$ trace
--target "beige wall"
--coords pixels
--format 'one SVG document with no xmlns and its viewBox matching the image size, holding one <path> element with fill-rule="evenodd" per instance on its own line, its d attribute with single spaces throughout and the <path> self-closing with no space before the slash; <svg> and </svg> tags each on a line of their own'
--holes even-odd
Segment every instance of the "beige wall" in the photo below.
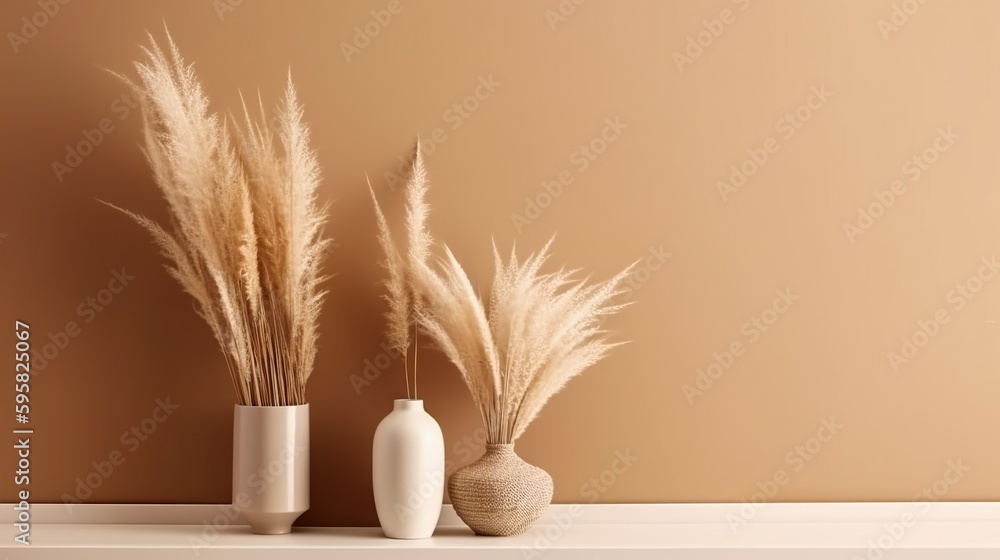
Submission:
<svg viewBox="0 0 1000 560">
<path fill-rule="evenodd" d="M 635 278 L 636 305 L 612 321 L 613 328 L 632 342 L 558 394 L 517 445 L 523 457 L 554 475 L 557 502 L 737 502 L 779 478 L 775 501 L 906 500 L 945 477 L 948 500 L 1000 500 L 998 336 L 999 277 L 979 263 L 1000 253 L 1000 101 L 1000 3 L 971 0 L 929 3 L 893 16 L 893 0 L 825 2 L 766 1 L 589 1 L 559 20 L 559 2 L 244 2 L 228 12 L 206 1 L 69 2 L 24 42 L 14 37 L 41 7 L 32 0 L 0 3 L 3 118 L 0 303 L 5 318 L 30 320 L 38 349 L 50 335 L 66 344 L 43 370 L 36 356 L 32 498 L 56 502 L 116 451 L 124 459 L 87 502 L 222 502 L 229 499 L 232 394 L 219 350 L 142 232 L 95 200 L 102 198 L 165 220 L 165 211 L 137 146 L 139 121 L 123 86 L 101 69 L 129 70 L 149 29 L 161 38 L 165 21 L 221 111 L 234 109 L 240 89 L 275 100 L 289 66 L 297 82 L 325 173 L 323 196 L 335 200 L 329 231 L 340 243 L 326 264 L 334 273 L 322 322 L 322 347 L 311 383 L 313 507 L 301 524 L 376 524 L 370 489 L 370 445 L 375 426 L 405 389 L 398 362 L 357 392 L 351 381 L 369 360 L 383 364 L 379 255 L 363 173 L 371 173 L 386 202 L 398 205 L 384 178 L 419 133 L 429 148 L 433 232 L 453 247 L 484 290 L 490 278 L 489 239 L 529 250 L 557 231 L 556 260 L 606 276 L 636 259 L 645 259 Z M 449 460 L 458 465 L 478 456 L 478 417 L 455 371 L 437 356 L 426 361 L 420 391 L 444 431 Z M 349 61 L 342 46 L 380 10 L 398 11 Z M 126 434 L 166 398 L 179 407 L 143 442 Z M 104 122 L 103 138 L 69 172 L 52 168 L 88 136 Z M 889 361 L 921 322 L 933 333 L 905 365 Z M 720 186 L 750 155 L 764 161 L 734 192 Z M 869 205 L 878 216 L 852 236 L 845 231 Z M 133 277 L 117 295 L 105 290 L 122 268 Z M 526 214 L 526 198 L 548 206 Z M 5 476 L 4 500 L 12 499 L 11 478 Z M 882 213 L 875 196 L 894 200 Z M 9 445 L 0 463 L 14 465 Z M 963 476 L 945 472 L 961 461 Z M 2 403 L 13 401 L 8 381 Z"/>
</svg>

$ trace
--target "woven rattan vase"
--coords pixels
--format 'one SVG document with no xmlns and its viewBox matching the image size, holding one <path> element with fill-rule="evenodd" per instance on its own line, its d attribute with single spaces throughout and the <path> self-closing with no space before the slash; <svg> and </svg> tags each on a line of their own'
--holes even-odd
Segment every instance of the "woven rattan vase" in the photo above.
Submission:
<svg viewBox="0 0 1000 560">
<path fill-rule="evenodd" d="M 477 534 L 491 536 L 509 536 L 523 533 L 544 513 L 551 501 L 553 493 L 552 479 L 547 472 L 522 460 L 514 451 L 514 444 L 487 444 L 485 454 L 478 460 L 454 472 L 448 480 L 449 495 L 454 508 L 459 517 Z"/>
</svg>

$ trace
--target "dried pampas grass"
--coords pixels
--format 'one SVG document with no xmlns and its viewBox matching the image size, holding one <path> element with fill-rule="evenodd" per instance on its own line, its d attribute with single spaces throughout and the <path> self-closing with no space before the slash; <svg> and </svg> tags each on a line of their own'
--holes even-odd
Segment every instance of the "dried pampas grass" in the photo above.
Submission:
<svg viewBox="0 0 1000 560">
<path fill-rule="evenodd" d="M 417 290 L 412 274 L 428 260 L 433 239 L 426 230 L 426 223 L 430 208 L 425 199 L 428 188 L 426 172 L 419 139 L 415 147 L 409 175 L 405 188 L 406 207 L 405 212 L 406 240 L 405 251 L 398 249 L 370 182 L 368 186 L 374 205 L 378 228 L 378 240 L 387 258 L 383 263 L 388 273 L 385 298 L 389 308 L 386 314 L 387 326 L 387 343 L 403 356 L 407 393 L 407 398 L 417 398 L 418 323 L 415 318 L 424 310 L 424 303 Z M 411 346 L 411 332 L 413 344 L 412 391 L 410 383 L 409 350 Z"/>
<path fill-rule="evenodd" d="M 487 311 L 468 277 L 450 249 L 444 246 L 444 256 L 433 260 L 433 264 L 419 263 L 415 272 L 417 290 L 425 300 L 425 308 L 416 315 L 421 327 L 459 370 L 483 418 L 489 444 L 513 443 L 537 416 L 545 403 L 571 379 L 606 356 L 618 343 L 609 342 L 602 327 L 604 319 L 628 305 L 611 303 L 623 291 L 622 283 L 631 271 L 631 266 L 609 279 L 595 284 L 575 277 L 576 271 L 562 270 L 544 274 L 539 271 L 550 256 L 551 239 L 541 251 L 520 262 L 512 249 L 509 261 L 504 262 L 494 245 L 495 275 Z"/>
<path fill-rule="evenodd" d="M 609 342 L 602 328 L 604 319 L 628 305 L 611 303 L 624 292 L 622 282 L 631 273 L 632 265 L 605 282 L 593 283 L 575 278 L 576 271 L 539 272 L 550 256 L 551 239 L 541 251 L 520 262 L 512 249 L 509 261 L 504 262 L 494 245 L 495 276 L 487 310 L 462 267 L 448 247 L 443 245 L 443 256 L 432 255 L 433 238 L 425 231 L 429 207 L 425 199 L 428 187 L 426 171 L 418 140 L 406 186 L 405 249 L 400 250 L 369 181 L 378 227 L 378 240 L 385 254 L 388 343 L 409 361 L 408 349 L 413 345 L 413 398 L 416 398 L 416 365 L 418 333 L 423 332 L 454 363 L 469 389 L 486 425 L 488 444 L 513 443 L 538 414 L 545 403 L 571 379 L 606 356 L 618 343 Z M 407 391 L 410 398 L 409 372 L 406 366 Z"/>
<path fill-rule="evenodd" d="M 317 349 L 317 322 L 323 298 L 321 260 L 330 241 L 322 235 L 327 208 L 317 206 L 316 192 L 321 177 L 315 154 L 309 147 L 309 135 L 290 75 L 277 114 L 277 142 L 259 102 L 259 121 L 253 118 L 244 103 L 242 125 L 224 122 L 209 110 L 209 102 L 190 64 L 185 63 L 168 33 L 168 53 L 161 49 L 151 35 L 145 61 L 136 63 L 139 79 L 135 82 L 121 76 L 139 98 L 144 119 L 144 151 L 157 184 L 167 202 L 173 223 L 171 232 L 145 217 L 120 209 L 146 228 L 169 260 L 168 271 L 194 299 L 197 310 L 211 328 L 225 356 L 239 404 L 261 406 L 304 405 L 306 383 L 311 373 Z"/>
</svg>

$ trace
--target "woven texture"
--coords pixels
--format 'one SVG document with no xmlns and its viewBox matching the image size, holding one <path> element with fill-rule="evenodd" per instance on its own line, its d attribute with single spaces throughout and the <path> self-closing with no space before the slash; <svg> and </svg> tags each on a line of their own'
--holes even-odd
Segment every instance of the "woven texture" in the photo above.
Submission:
<svg viewBox="0 0 1000 560">
<path fill-rule="evenodd" d="M 527 463 L 515 454 L 513 444 L 488 444 L 484 455 L 473 463 L 454 472 L 449 479 L 448 488 L 451 501 L 459 517 L 477 534 L 491 536 L 509 536 L 523 533 L 542 515 L 550 503 L 553 495 L 553 484 L 550 475 L 542 469 Z"/>
</svg>

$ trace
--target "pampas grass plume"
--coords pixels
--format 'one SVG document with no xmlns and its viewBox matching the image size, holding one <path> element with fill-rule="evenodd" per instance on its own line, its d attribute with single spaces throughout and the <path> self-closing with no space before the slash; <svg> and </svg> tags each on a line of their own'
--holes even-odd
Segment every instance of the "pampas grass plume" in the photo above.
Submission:
<svg viewBox="0 0 1000 560">
<path fill-rule="evenodd" d="M 150 35 L 144 61 L 136 63 L 137 82 L 121 76 L 140 100 L 143 119 L 144 153 L 168 207 L 173 227 L 169 230 L 142 216 L 117 207 L 149 231 L 169 263 L 168 271 L 193 298 L 198 312 L 210 328 L 224 353 L 239 405 L 267 406 L 305 404 L 305 387 L 316 357 L 318 319 L 323 298 L 321 264 L 330 240 L 322 235 L 327 208 L 317 204 L 316 193 L 320 180 L 319 168 L 290 75 L 277 114 L 277 130 L 271 131 L 261 103 L 259 121 L 243 106 L 242 124 L 228 123 L 209 110 L 209 102 L 190 64 L 184 61 L 168 32 L 166 51 Z"/>
</svg>

